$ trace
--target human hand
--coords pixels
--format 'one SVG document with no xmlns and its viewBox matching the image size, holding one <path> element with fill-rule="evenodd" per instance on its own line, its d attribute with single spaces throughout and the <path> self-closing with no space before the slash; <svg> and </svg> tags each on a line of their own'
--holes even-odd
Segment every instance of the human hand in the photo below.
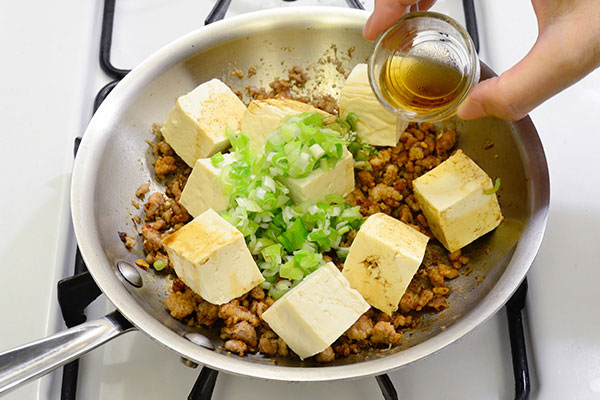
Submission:
<svg viewBox="0 0 600 400">
<path fill-rule="evenodd" d="M 458 117 L 468 120 L 489 116 L 510 120 L 518 120 L 544 101 L 570 86 L 600 66 L 600 0 L 532 0 L 538 24 L 538 37 L 534 45 L 527 55 L 513 67 L 499 76 L 483 81 L 473 89 L 458 110 Z M 373 39 L 407 12 L 407 6 L 417 3 L 413 0 L 377 0 L 375 11 L 365 26 L 364 35 L 366 39 Z"/>
</svg>

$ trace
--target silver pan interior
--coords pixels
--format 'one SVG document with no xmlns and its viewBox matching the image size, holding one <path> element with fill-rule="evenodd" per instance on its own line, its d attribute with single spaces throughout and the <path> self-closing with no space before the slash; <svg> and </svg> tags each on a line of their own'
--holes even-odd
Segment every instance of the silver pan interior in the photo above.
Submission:
<svg viewBox="0 0 600 400">
<path fill-rule="evenodd" d="M 119 239 L 117 230 L 136 234 L 131 218 L 140 212 L 131 205 L 137 186 L 150 180 L 154 189 L 161 189 L 152 176 L 146 140 L 152 140 L 151 127 L 154 122 L 162 123 L 178 96 L 188 92 L 202 82 L 215 77 L 239 87 L 247 83 L 264 86 L 276 76 L 286 76 L 286 70 L 293 65 L 311 66 L 311 73 L 319 75 L 311 84 L 322 92 L 336 94 L 343 80 L 339 66 L 346 71 L 369 55 L 372 44 L 362 39 L 361 33 L 367 14 L 361 11 L 319 7 L 271 10 L 229 19 L 198 30 L 163 48 L 130 73 L 114 90 L 95 115 L 86 132 L 77 157 L 72 182 L 72 210 L 76 235 L 84 258 L 94 278 L 108 297 L 133 324 L 159 342 L 190 359 L 223 371 L 262 378 L 298 381 L 317 381 L 352 378 L 376 374 L 405 365 L 428 355 L 459 339 L 487 319 L 505 303 L 523 278 L 537 251 L 545 226 L 549 193 L 547 167 L 542 147 L 532 123 L 528 118 L 517 123 L 510 123 L 491 118 L 467 123 L 455 120 L 448 121 L 460 134 L 459 146 L 493 177 L 501 177 L 500 202 L 506 219 L 499 228 L 466 248 L 465 252 L 471 259 L 468 276 L 462 275 L 450 284 L 453 290 L 449 309 L 425 319 L 422 328 L 405 335 L 403 346 L 389 351 L 350 357 L 330 366 L 317 366 L 309 362 L 279 360 L 275 363 L 260 356 L 240 357 L 206 349 L 193 344 L 182 336 L 189 328 L 170 317 L 163 304 L 168 295 L 169 277 L 143 271 L 144 286 L 137 289 L 125 283 L 115 270 L 116 261 L 122 260 L 133 261 L 142 255 L 128 252 Z M 233 79 L 230 73 L 236 68 L 246 72 L 251 65 L 257 65 L 258 75 L 243 80 Z M 488 150 L 482 149 L 485 140 L 492 140 L 495 146 Z M 488 78 L 492 72 L 484 67 L 483 76 Z M 351 58 L 347 50 L 353 47 Z"/>
</svg>

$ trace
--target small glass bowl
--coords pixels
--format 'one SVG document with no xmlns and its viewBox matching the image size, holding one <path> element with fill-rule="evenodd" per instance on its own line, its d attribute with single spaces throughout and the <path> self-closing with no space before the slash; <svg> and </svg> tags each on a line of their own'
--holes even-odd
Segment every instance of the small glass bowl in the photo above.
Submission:
<svg viewBox="0 0 600 400">
<path fill-rule="evenodd" d="M 459 23 L 445 15 L 429 11 L 409 13 L 404 16 L 394 25 L 381 34 L 375 43 L 374 50 L 369 60 L 368 71 L 370 84 L 377 98 L 383 106 L 401 119 L 412 122 L 433 122 L 445 119 L 454 115 L 458 107 L 466 97 L 470 90 L 479 82 L 480 72 L 479 59 L 472 40 L 469 35 Z M 457 93 L 451 102 L 434 109 L 416 111 L 391 105 L 382 91 L 380 79 L 381 74 L 388 57 L 399 56 L 406 56 L 423 57 L 452 66 L 462 74 L 462 79 L 457 88 Z"/>
</svg>

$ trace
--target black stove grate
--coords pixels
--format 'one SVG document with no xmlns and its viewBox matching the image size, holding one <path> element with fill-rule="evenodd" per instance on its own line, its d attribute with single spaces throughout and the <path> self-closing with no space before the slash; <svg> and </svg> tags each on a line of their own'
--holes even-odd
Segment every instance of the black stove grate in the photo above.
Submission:
<svg viewBox="0 0 600 400">
<path fill-rule="evenodd" d="M 70 328 L 86 321 L 85 310 L 101 293 L 88 271 L 77 247 L 73 276 L 58 282 L 58 298 L 65 324 Z M 528 285 L 526 278 L 506 306 L 508 320 L 515 386 L 515 400 L 527 400 L 530 393 L 530 383 L 525 340 L 522 319 L 522 311 L 525 306 Z M 104 0 L 99 63 L 102 70 L 113 80 L 102 88 L 94 98 L 94 113 L 103 101 L 129 70 L 116 68 L 111 62 L 112 35 L 116 0 Z M 218 371 L 203 366 L 187 400 L 211 400 L 218 375 Z M 61 391 L 61 400 L 76 400 L 79 360 L 75 360 L 63 367 L 63 373 Z M 463 0 L 463 7 L 467 29 L 473 40 L 477 52 L 479 52 L 479 38 L 474 4 L 473 0 Z M 387 374 L 375 376 L 384 400 L 397 400 L 398 396 L 392 381 Z M 206 25 L 224 18 L 232 0 L 218 0 L 205 21 Z M 365 9 L 360 0 L 346 0 L 347 6 L 357 9 Z M 81 139 L 79 136 L 75 141 L 74 151 L 76 155 Z"/>
</svg>

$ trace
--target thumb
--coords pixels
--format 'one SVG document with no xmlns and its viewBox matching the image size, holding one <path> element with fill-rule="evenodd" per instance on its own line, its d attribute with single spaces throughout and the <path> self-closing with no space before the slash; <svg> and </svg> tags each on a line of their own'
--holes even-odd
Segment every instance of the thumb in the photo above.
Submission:
<svg viewBox="0 0 600 400">
<path fill-rule="evenodd" d="M 466 120 L 470 120 L 488 116 L 494 116 L 502 119 L 515 121 L 520 119 L 544 101 L 576 82 L 593 69 L 594 65 L 590 64 L 591 59 L 582 48 L 571 44 L 577 43 L 575 37 L 565 41 L 565 37 L 575 33 L 559 29 L 555 29 L 541 35 L 527 55 L 513 67 L 499 76 L 483 81 L 474 87 L 457 111 L 459 118 Z"/>
<path fill-rule="evenodd" d="M 560 90 L 562 86 L 557 84 L 554 69 L 552 65 L 552 60 L 548 60 L 549 54 L 545 54 L 545 50 L 536 44 L 526 56 L 516 65 L 499 76 L 488 79 L 475 86 L 458 109 L 457 114 L 461 119 L 470 120 L 488 116 L 494 116 L 502 119 L 515 121 L 524 117 L 528 112 Z"/>
</svg>

